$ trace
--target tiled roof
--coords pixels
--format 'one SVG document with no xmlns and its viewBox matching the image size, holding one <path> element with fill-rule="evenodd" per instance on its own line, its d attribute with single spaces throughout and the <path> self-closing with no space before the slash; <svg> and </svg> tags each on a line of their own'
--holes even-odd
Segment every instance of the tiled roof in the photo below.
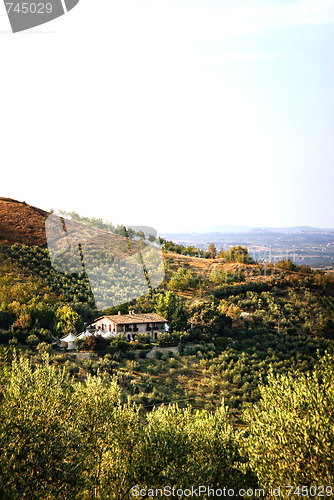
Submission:
<svg viewBox="0 0 334 500">
<path fill-rule="evenodd" d="M 94 323 L 105 318 L 117 324 L 131 324 L 150 323 L 152 322 L 157 323 L 162 322 L 166 323 L 168 321 L 162 317 L 155 313 L 146 313 L 144 314 L 131 314 L 119 315 L 103 316 L 97 319 L 92 323 Z"/>
</svg>

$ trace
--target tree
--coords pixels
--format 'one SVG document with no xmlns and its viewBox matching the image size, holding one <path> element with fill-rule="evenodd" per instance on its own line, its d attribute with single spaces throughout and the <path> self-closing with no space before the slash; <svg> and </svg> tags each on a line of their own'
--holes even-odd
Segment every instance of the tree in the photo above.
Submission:
<svg viewBox="0 0 334 500">
<path fill-rule="evenodd" d="M 234 262 L 253 264 L 255 264 L 256 263 L 249 254 L 248 249 L 247 247 L 237 246 L 233 245 L 230 249 L 224 252 L 221 252 L 222 257 L 223 257 L 227 260 Z"/>
<path fill-rule="evenodd" d="M 156 313 L 167 319 L 171 327 L 175 330 L 181 331 L 187 328 L 188 320 L 189 316 L 184 305 L 177 297 L 172 291 L 168 291 L 163 295 L 162 293 L 158 298 L 156 309 Z"/>
<path fill-rule="evenodd" d="M 175 485 L 181 488 L 190 488 L 195 484 L 204 484 L 216 487 L 228 484 L 231 488 L 242 487 L 243 483 L 252 485 L 250 476 L 243 476 L 238 468 L 238 463 L 243 460 L 239 452 L 238 439 L 229 421 L 226 409 L 223 405 L 214 412 L 202 411 L 192 411 L 191 408 L 181 409 L 176 405 L 169 405 L 156 408 L 147 415 L 147 424 L 144 430 L 144 446 L 142 452 L 143 460 L 150 465 L 144 484 L 158 488 L 168 480 L 168 484 Z"/>
<path fill-rule="evenodd" d="M 75 498 L 104 499 L 117 500 L 123 498 L 129 498 L 128 493 L 132 486 L 143 480 L 143 476 L 149 466 L 147 462 L 142 456 L 143 441 L 142 436 L 142 425 L 140 421 L 138 408 L 128 404 L 121 404 L 120 398 L 121 394 L 115 378 L 108 383 L 100 377 L 89 377 L 85 385 L 77 383 L 73 397 L 73 404 L 77 409 L 74 420 L 74 425 L 80 435 L 85 465 L 85 473 L 82 478 L 85 494 L 80 496 L 80 489 Z"/>
<path fill-rule="evenodd" d="M 6 305 L 5 303 L 1 303 L 0 306 L 0 326 L 5 328 L 8 329 L 12 322 L 12 317 L 8 310 Z"/>
<path fill-rule="evenodd" d="M 54 323 L 55 318 L 55 314 L 52 306 L 45 302 L 41 302 L 35 299 L 29 308 L 29 312 L 33 322 L 43 328 L 51 329 Z"/>
<path fill-rule="evenodd" d="M 139 420 L 138 410 L 129 404 L 122 405 L 120 401 L 120 392 L 115 379 L 108 383 L 100 377 L 88 377 L 85 384 L 72 384 L 63 372 L 50 365 L 46 356 L 43 364 L 32 367 L 28 360 L 15 359 L 11 368 L 6 368 L 0 380 L 0 497 L 4 499 L 17 500 L 28 498 L 32 500 L 45 499 L 52 500 L 106 498 L 113 500 L 124 498 L 130 487 L 142 480 L 148 465 L 141 460 L 142 438 L 142 425 Z"/>
<path fill-rule="evenodd" d="M 245 280 L 245 278 L 244 274 L 241 270 L 239 264 L 238 269 L 234 269 L 232 273 L 228 270 L 213 270 L 210 275 L 210 281 L 217 284 L 229 284 L 235 282 L 240 282 Z"/>
<path fill-rule="evenodd" d="M 230 303 L 226 300 L 222 299 L 219 304 L 218 309 L 220 313 L 229 317 L 232 319 L 232 325 L 235 327 L 239 326 L 243 323 L 240 317 L 242 311 L 241 310 L 237 305 Z"/>
<path fill-rule="evenodd" d="M 173 315 L 172 316 L 170 324 L 173 330 L 180 331 L 186 330 L 188 328 L 189 318 L 189 314 L 187 309 L 183 302 L 180 300 L 178 300 L 176 308 Z"/>
<path fill-rule="evenodd" d="M 272 372 L 268 377 L 268 385 L 260 387 L 261 398 L 260 402 L 247 410 L 243 417 L 248 424 L 249 435 L 245 444 L 248 450 L 251 466 L 256 473 L 262 486 L 267 487 L 284 486 L 281 492 L 281 498 L 288 498 L 288 492 L 284 485 L 302 485 L 317 486 L 334 484 L 334 358 L 333 354 L 326 353 L 312 373 L 304 373 L 275 376 Z"/>
<path fill-rule="evenodd" d="M 276 267 L 284 271 L 292 271 L 296 270 L 296 265 L 291 261 L 292 260 L 288 258 L 286 259 L 280 260 L 276 263 Z"/>
<path fill-rule="evenodd" d="M 160 294 L 157 301 L 156 310 L 157 314 L 158 314 L 170 321 L 173 315 L 176 308 L 177 300 L 176 296 L 172 291 L 168 291 L 164 294 Z"/>
<path fill-rule="evenodd" d="M 27 360 L 15 359 L 11 368 L 6 368 L 1 382 L 0 427 L 0 496 L 5 499 L 18 500 L 25 497 L 34 500 L 42 498 L 54 499 L 75 498 L 76 488 L 79 487 L 80 471 L 83 465 L 80 456 L 81 444 L 76 433 L 71 436 L 70 386 L 66 385 L 62 374 L 49 365 L 39 365 L 34 370 Z"/>
<path fill-rule="evenodd" d="M 230 328 L 232 323 L 231 318 L 226 316 L 225 314 L 221 314 L 212 303 L 206 303 L 204 304 L 198 304 L 192 307 L 190 320 L 193 328 L 202 330 L 203 333 L 211 335 L 215 334 L 219 334 L 223 333 L 225 327 Z"/>
<path fill-rule="evenodd" d="M 99 335 L 98 336 L 92 335 L 90 335 L 86 340 L 83 346 L 85 349 L 89 350 L 98 351 L 105 350 L 107 347 L 107 342 L 104 338 Z"/>
<path fill-rule="evenodd" d="M 169 290 L 176 291 L 180 290 L 181 291 L 191 287 L 195 287 L 199 282 L 198 278 L 194 272 L 190 270 L 186 270 L 179 268 L 172 276 L 169 281 L 168 286 Z"/>
<path fill-rule="evenodd" d="M 78 333 L 83 330 L 84 326 L 84 322 L 81 316 L 77 313 L 69 306 L 66 305 L 61 307 L 56 311 L 57 327 L 58 330 L 65 334 L 71 332 L 76 332 Z"/>
<path fill-rule="evenodd" d="M 22 312 L 13 324 L 14 329 L 15 328 L 18 328 L 24 330 L 28 329 L 31 325 L 32 321 L 30 314 Z"/>
<path fill-rule="evenodd" d="M 216 258 L 217 254 L 217 250 L 214 243 L 210 243 L 209 248 L 208 246 L 208 251 L 211 255 L 212 259 Z"/>
<path fill-rule="evenodd" d="M 181 409 L 176 405 L 160 406 L 145 416 L 135 405 L 121 402 L 121 393 L 115 378 L 108 382 L 105 378 L 88 376 L 85 383 L 74 383 L 61 371 L 49 364 L 47 354 L 42 364 L 34 366 L 27 360 L 15 358 L 11 367 L 5 368 L 0 378 L 0 497 L 9 500 L 31 499 L 66 500 L 102 499 L 114 500 L 134 498 L 131 492 L 137 485 L 141 488 L 160 488 L 165 484 L 188 488 L 195 484 L 204 484 L 214 488 L 227 484 L 232 488 L 251 486 L 250 477 L 241 473 L 240 464 L 245 461 L 244 452 L 239 444 L 239 433 L 234 431 L 223 406 L 213 413 L 206 411 L 194 411 L 190 408 Z"/>
</svg>

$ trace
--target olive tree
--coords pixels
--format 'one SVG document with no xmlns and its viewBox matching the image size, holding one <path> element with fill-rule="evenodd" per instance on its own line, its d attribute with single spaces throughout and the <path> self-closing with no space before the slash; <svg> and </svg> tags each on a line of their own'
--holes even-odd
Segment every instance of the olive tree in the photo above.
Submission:
<svg viewBox="0 0 334 500">
<path fill-rule="evenodd" d="M 24 498 L 34 499 L 67 498 L 71 494 L 75 497 L 82 464 L 80 460 L 80 440 L 72 427 L 71 388 L 66 382 L 63 374 L 47 364 L 40 365 L 33 369 L 28 360 L 14 359 L 12 366 L 5 369 L 1 378 L 0 415 L 0 497 L 14 500 Z"/>
<path fill-rule="evenodd" d="M 257 404 L 245 411 L 244 417 L 249 427 L 249 435 L 245 443 L 249 453 L 250 465 L 257 474 L 260 482 L 264 488 L 282 485 L 334 485 L 334 360 L 333 355 L 326 353 L 312 373 L 291 374 L 276 376 L 271 372 L 268 378 L 268 385 L 260 387 L 261 400 Z M 281 496 L 285 498 L 287 492 L 283 491 Z"/>
</svg>

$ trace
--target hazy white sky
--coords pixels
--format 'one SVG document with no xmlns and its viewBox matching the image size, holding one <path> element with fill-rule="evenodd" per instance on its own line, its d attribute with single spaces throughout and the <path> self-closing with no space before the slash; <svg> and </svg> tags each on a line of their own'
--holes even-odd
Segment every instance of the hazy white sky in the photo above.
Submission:
<svg viewBox="0 0 334 500">
<path fill-rule="evenodd" d="M 0 5 L 1 80 L 0 85 L 1 196 L 11 197 L 47 209 L 62 209 L 126 224 L 151 225 L 159 231 L 188 231 L 222 225 L 275 226 L 307 225 L 334 228 L 333 166 L 334 96 L 334 0 L 102 0 L 81 0 L 77 7 L 66 15 L 37 29 L 15 35 L 11 34 L 4 6 Z"/>
</svg>

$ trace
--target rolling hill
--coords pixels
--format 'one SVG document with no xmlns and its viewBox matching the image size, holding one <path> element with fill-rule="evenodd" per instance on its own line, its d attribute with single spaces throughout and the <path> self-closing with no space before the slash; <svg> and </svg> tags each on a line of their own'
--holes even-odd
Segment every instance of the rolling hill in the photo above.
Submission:
<svg viewBox="0 0 334 500">
<path fill-rule="evenodd" d="M 45 221 L 49 214 L 48 212 L 19 201 L 8 198 L 0 197 L 0 242 L 11 245 L 15 243 L 28 245 L 31 246 L 36 245 L 42 247 L 46 247 Z"/>
</svg>

